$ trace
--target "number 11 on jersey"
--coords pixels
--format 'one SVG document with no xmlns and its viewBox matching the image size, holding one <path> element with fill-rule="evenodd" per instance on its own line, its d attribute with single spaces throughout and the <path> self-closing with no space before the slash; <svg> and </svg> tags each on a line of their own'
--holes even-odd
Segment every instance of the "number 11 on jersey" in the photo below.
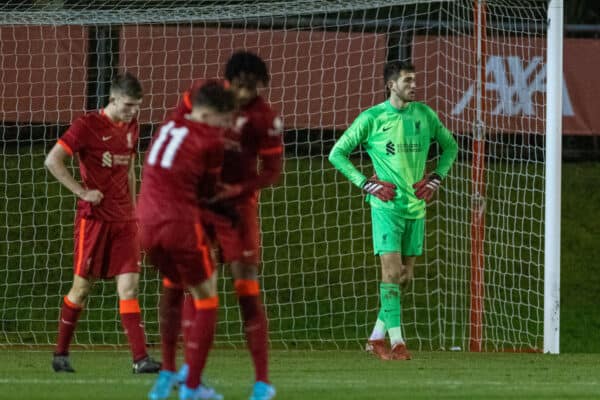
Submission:
<svg viewBox="0 0 600 400">
<path fill-rule="evenodd" d="M 174 158 L 181 144 L 189 132 L 187 127 L 174 128 L 175 124 L 174 120 L 170 122 L 162 127 L 159 133 L 159 136 L 152 146 L 148 159 L 148 165 L 155 165 L 161 148 L 168 140 L 168 143 L 160 161 L 160 166 L 166 169 L 170 169 L 173 163 Z"/>
</svg>

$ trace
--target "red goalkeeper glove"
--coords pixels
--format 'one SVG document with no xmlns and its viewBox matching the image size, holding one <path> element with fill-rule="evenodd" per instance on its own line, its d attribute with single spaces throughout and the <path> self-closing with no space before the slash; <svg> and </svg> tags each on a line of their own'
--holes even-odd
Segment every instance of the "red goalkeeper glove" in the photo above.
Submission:
<svg viewBox="0 0 600 400">
<path fill-rule="evenodd" d="M 395 192 L 396 186 L 390 182 L 382 181 L 378 179 L 377 175 L 375 175 L 367 180 L 363 186 L 362 189 L 366 192 L 372 195 L 385 202 L 392 200 L 395 196 Z"/>
<path fill-rule="evenodd" d="M 415 190 L 415 194 L 417 198 L 425 200 L 427 202 L 429 202 L 441 184 L 441 177 L 435 173 L 433 173 L 426 176 L 421 180 L 414 184 L 413 187 Z"/>
</svg>

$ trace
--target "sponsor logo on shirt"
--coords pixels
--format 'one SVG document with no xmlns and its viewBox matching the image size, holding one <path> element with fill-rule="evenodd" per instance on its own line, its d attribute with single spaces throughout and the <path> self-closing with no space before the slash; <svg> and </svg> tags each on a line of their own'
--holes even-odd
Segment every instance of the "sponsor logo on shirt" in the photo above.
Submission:
<svg viewBox="0 0 600 400">
<path fill-rule="evenodd" d="M 117 166 L 118 165 L 129 165 L 130 159 L 131 158 L 129 154 L 125 155 L 123 155 L 113 154 L 113 165 Z"/>
<path fill-rule="evenodd" d="M 102 154 L 102 166 L 105 167 L 112 167 L 112 157 L 111 153 L 107 151 Z"/>
<path fill-rule="evenodd" d="M 123 155 L 117 154 L 113 154 L 107 151 L 102 154 L 102 166 L 109 168 L 115 166 L 125 166 L 129 165 L 131 157 L 129 154 Z"/>
<path fill-rule="evenodd" d="M 389 155 L 395 155 L 395 148 L 394 144 L 390 141 L 389 140 L 386 144 L 386 154 Z"/>
<path fill-rule="evenodd" d="M 385 146 L 386 155 L 394 155 L 398 152 L 399 153 L 416 153 L 422 151 L 422 145 L 418 143 L 398 143 L 394 144 L 392 141 L 388 141 Z"/>
<path fill-rule="evenodd" d="M 421 152 L 422 148 L 421 144 L 417 143 L 406 143 L 402 144 L 396 144 L 396 148 L 398 152 L 410 153 L 415 152 Z"/>
</svg>

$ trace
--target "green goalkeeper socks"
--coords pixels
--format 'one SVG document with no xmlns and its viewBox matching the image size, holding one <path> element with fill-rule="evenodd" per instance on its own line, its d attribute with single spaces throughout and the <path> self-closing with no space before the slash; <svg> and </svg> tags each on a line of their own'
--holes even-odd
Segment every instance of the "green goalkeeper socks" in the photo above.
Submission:
<svg viewBox="0 0 600 400">
<path fill-rule="evenodd" d="M 401 312 L 400 289 L 399 284 L 386 283 L 382 282 L 380 285 L 380 293 L 381 309 L 380 316 L 383 316 L 383 321 L 390 337 L 391 344 L 401 343 L 404 341 L 402 336 L 401 327 Z"/>
</svg>

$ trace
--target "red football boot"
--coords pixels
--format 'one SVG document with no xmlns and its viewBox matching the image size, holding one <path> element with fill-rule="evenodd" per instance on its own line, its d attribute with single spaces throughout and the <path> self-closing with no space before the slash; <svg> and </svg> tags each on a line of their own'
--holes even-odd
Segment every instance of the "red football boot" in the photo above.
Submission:
<svg viewBox="0 0 600 400">
<path fill-rule="evenodd" d="M 396 343 L 392 348 L 389 354 L 389 359 L 392 360 L 410 360 L 411 356 L 407 349 L 405 343 Z"/>
<path fill-rule="evenodd" d="M 373 354 L 373 355 L 382 360 L 390 360 L 390 348 L 388 342 L 384 339 L 379 339 L 377 340 L 368 340 L 365 350 L 369 353 Z"/>
</svg>

